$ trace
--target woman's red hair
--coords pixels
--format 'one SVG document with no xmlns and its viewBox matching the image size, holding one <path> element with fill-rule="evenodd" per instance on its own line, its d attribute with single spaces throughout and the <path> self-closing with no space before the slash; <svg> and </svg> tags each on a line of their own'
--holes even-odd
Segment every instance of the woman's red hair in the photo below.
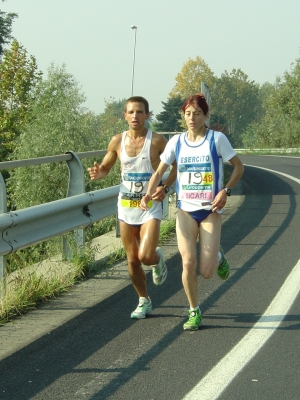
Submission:
<svg viewBox="0 0 300 400">
<path fill-rule="evenodd" d="M 199 108 L 201 108 L 205 116 L 206 115 L 208 114 L 209 108 L 204 95 L 202 93 L 198 93 L 189 97 L 184 103 L 181 109 L 184 113 L 186 109 L 186 108 L 193 104 L 194 107 L 195 103 L 196 103 Z"/>
</svg>

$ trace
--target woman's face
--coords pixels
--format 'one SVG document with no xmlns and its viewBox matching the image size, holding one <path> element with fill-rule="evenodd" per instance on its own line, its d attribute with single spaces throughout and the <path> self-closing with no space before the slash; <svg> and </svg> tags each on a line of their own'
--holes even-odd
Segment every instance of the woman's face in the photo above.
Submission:
<svg viewBox="0 0 300 400">
<path fill-rule="evenodd" d="M 195 130 L 195 131 L 203 129 L 204 126 L 207 119 L 207 116 L 205 116 L 201 108 L 196 104 L 188 106 L 185 110 L 185 114 L 184 115 L 185 119 L 188 129 Z"/>
</svg>

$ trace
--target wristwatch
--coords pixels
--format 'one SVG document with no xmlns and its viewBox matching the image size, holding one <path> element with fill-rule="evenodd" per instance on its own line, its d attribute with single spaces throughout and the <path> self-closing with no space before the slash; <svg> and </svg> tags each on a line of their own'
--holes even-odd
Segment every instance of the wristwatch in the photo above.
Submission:
<svg viewBox="0 0 300 400">
<path fill-rule="evenodd" d="M 231 189 L 226 187 L 222 188 L 224 189 L 227 195 L 227 196 L 231 196 Z"/>
<path fill-rule="evenodd" d="M 170 188 L 169 186 L 165 185 L 163 185 L 164 190 L 166 194 L 169 192 Z"/>
</svg>

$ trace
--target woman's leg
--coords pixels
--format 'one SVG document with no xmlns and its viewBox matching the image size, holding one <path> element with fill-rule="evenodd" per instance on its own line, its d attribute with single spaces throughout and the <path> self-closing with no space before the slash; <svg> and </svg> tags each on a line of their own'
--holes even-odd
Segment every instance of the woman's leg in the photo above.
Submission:
<svg viewBox="0 0 300 400">
<path fill-rule="evenodd" d="M 222 215 L 214 212 L 214 213 L 208 215 L 200 224 L 200 256 L 199 267 L 200 273 L 203 278 L 208 279 L 212 277 L 215 273 L 217 269 L 219 264 L 218 259 L 218 254 L 220 243 L 221 230 L 222 222 Z"/>
<path fill-rule="evenodd" d="M 182 274 L 182 283 L 191 308 L 195 308 L 199 305 L 198 300 L 198 279 L 196 271 L 197 267 L 197 261 L 196 244 L 199 231 L 197 222 L 186 212 L 178 208 L 176 228 L 178 246 L 182 259 L 182 265 L 183 269 Z"/>
</svg>

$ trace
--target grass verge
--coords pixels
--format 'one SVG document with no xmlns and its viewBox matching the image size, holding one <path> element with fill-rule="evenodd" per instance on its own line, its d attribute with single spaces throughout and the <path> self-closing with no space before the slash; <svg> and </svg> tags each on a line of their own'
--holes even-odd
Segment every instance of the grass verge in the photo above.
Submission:
<svg viewBox="0 0 300 400">
<path fill-rule="evenodd" d="M 62 267 L 62 261 L 58 260 L 48 261 L 46 269 L 33 267 L 18 270 L 8 276 L 9 283 L 4 286 L 2 281 L 0 288 L 0 324 L 3 324 L 36 308 L 38 304 L 46 302 L 64 293 L 73 289 L 75 284 L 84 279 L 99 271 L 107 274 L 112 273 L 111 267 L 117 262 L 126 258 L 125 252 L 123 248 L 119 248 L 107 257 L 105 263 L 100 263 L 94 260 L 98 248 L 87 245 L 81 250 L 74 252 L 73 262 L 65 263 Z M 168 221 L 162 221 L 161 226 L 159 244 L 161 245 L 168 240 L 170 234 L 175 233 L 175 219 Z"/>
</svg>

